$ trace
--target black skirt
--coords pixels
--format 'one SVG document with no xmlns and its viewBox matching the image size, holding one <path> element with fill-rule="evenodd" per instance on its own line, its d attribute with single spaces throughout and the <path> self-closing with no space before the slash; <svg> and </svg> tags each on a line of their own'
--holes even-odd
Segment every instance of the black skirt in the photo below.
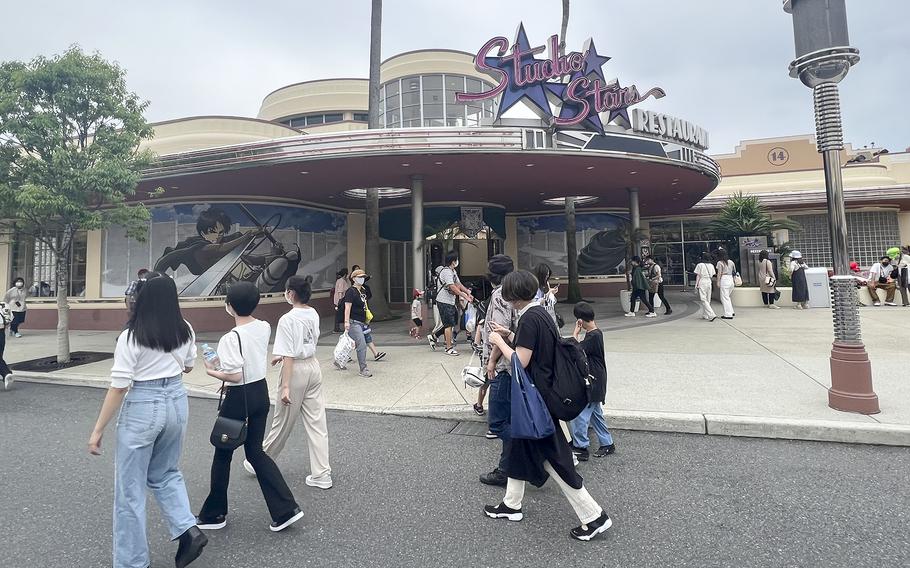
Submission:
<svg viewBox="0 0 910 568">
<path fill-rule="evenodd" d="M 805 269 L 800 269 L 793 272 L 791 276 L 792 284 L 792 301 L 795 303 L 808 302 L 809 297 L 807 281 L 805 273 Z"/>
<path fill-rule="evenodd" d="M 547 480 L 549 476 L 543 467 L 544 461 L 549 461 L 555 471 L 566 484 L 575 489 L 580 489 L 583 484 L 583 479 L 576 471 L 573 461 L 572 450 L 556 418 L 554 416 L 555 433 L 549 437 L 541 440 L 511 439 L 507 455 L 506 473 L 508 477 L 529 482 L 540 488 Z"/>
</svg>

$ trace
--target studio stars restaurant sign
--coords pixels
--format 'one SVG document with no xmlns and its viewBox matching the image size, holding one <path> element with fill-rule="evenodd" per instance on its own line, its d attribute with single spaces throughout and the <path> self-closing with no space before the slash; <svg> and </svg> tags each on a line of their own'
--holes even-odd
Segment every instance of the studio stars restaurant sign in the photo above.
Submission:
<svg viewBox="0 0 910 568">
<path fill-rule="evenodd" d="M 581 129 L 604 133 L 604 124 L 616 123 L 624 128 L 657 135 L 668 140 L 683 143 L 703 149 L 707 149 L 707 132 L 692 124 L 673 117 L 635 109 L 634 118 L 630 118 L 629 108 L 652 97 L 656 99 L 665 97 L 665 90 L 655 86 L 642 94 L 636 85 L 623 86 L 615 79 L 608 82 L 601 67 L 611 58 L 599 54 L 592 39 L 586 42 L 583 51 L 560 55 L 558 36 L 552 35 L 545 46 L 531 47 L 522 23 L 512 45 L 506 37 L 495 37 L 486 42 L 475 55 L 475 68 L 495 78 L 497 84 L 488 91 L 477 93 L 456 93 L 456 101 L 464 103 L 501 97 L 496 119 L 522 100 L 539 116 L 559 129 Z M 544 60 L 534 56 L 545 52 L 547 56 Z M 607 116 L 605 123 L 601 117 L 602 113 Z"/>
</svg>

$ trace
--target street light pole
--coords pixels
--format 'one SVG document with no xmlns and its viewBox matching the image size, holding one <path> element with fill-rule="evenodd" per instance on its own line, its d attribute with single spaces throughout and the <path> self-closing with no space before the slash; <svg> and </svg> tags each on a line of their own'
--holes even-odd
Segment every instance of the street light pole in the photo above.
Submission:
<svg viewBox="0 0 910 568">
<path fill-rule="evenodd" d="M 845 0 L 784 0 L 784 10 L 793 16 L 794 38 L 797 58 L 790 64 L 790 75 L 812 89 L 815 110 L 817 149 L 822 154 L 826 186 L 829 229 L 833 260 L 834 275 L 831 279 L 834 339 L 830 360 L 832 386 L 829 390 L 829 406 L 837 410 L 869 414 L 880 413 L 877 394 L 873 391 L 871 364 L 862 342 L 855 281 L 849 272 L 849 258 L 847 248 L 847 231 L 840 158 L 843 147 L 843 137 L 838 85 L 852 66 L 859 62 L 859 51 L 849 46 Z"/>
</svg>

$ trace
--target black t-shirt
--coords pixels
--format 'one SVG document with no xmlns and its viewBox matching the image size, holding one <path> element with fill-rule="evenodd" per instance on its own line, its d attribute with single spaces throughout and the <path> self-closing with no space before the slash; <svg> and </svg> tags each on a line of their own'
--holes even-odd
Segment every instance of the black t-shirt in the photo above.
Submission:
<svg viewBox="0 0 910 568">
<path fill-rule="evenodd" d="M 515 346 L 527 348 L 533 352 L 532 356 L 526 370 L 537 388 L 542 391 L 552 389 L 556 338 L 557 330 L 552 318 L 544 307 L 537 305 L 532 307 L 522 315 L 519 321 L 515 339 Z"/>
<path fill-rule="evenodd" d="M 366 323 L 366 307 L 360 291 L 356 287 L 351 287 L 346 292 L 342 301 L 346 304 L 351 303 L 350 319 Z"/>
<path fill-rule="evenodd" d="M 586 332 L 585 338 L 580 343 L 580 344 L 587 357 L 589 367 L 589 371 L 596 380 L 595 387 L 591 392 L 592 400 L 601 402 L 605 402 L 607 375 L 605 362 L 603 334 L 599 328 Z"/>
</svg>

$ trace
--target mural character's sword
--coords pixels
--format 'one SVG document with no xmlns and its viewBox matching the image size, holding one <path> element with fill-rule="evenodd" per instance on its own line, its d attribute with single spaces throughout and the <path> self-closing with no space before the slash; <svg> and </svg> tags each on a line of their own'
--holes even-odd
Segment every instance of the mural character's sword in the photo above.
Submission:
<svg viewBox="0 0 910 568">
<path fill-rule="evenodd" d="M 239 238 L 248 240 L 245 246 L 239 246 L 228 253 L 211 267 L 185 287 L 181 292 L 181 296 L 195 297 L 210 296 L 227 275 L 232 271 L 243 255 L 252 251 L 259 243 L 253 243 L 255 237 L 251 235 Z"/>
</svg>

